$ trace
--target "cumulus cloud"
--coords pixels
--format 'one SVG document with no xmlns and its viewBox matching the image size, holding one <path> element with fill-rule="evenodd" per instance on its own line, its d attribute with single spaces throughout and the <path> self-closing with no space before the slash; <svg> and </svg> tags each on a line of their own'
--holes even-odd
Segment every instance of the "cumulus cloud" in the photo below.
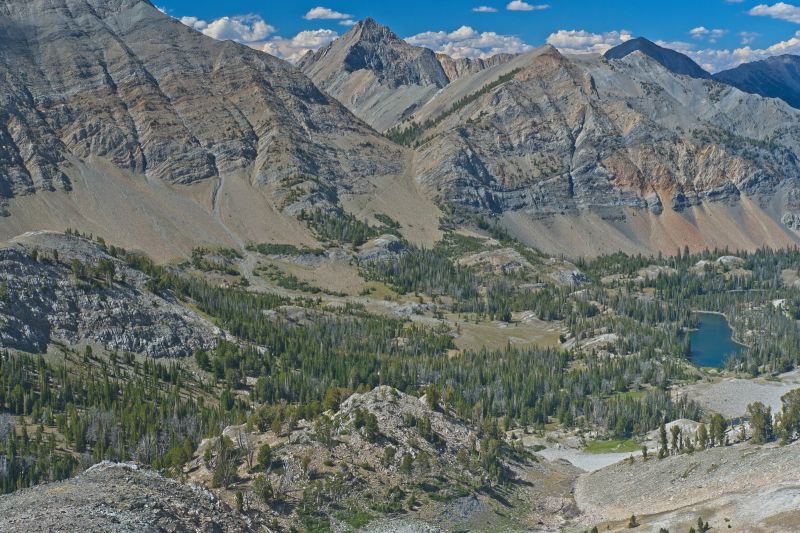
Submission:
<svg viewBox="0 0 800 533">
<path fill-rule="evenodd" d="M 339 23 L 340 25 L 349 27 L 355 25 L 356 23 L 356 21 L 352 19 L 347 19 L 345 20 L 341 20 Z"/>
<path fill-rule="evenodd" d="M 779 2 L 773 5 L 761 4 L 750 9 L 749 14 L 755 16 L 766 16 L 777 19 L 796 23 L 800 24 L 800 7 L 783 2 Z"/>
<path fill-rule="evenodd" d="M 179 19 L 182 23 L 218 40 L 233 40 L 263 51 L 291 62 L 296 62 L 307 52 L 325 46 L 338 37 L 338 32 L 328 29 L 322 29 L 301 31 L 293 37 L 287 38 L 275 34 L 275 28 L 264 21 L 259 15 L 245 15 L 232 17 L 223 17 L 209 22 L 195 17 L 186 16 Z M 347 22 L 346 18 L 341 23 Z"/>
<path fill-rule="evenodd" d="M 760 34 L 756 32 L 751 32 L 743 31 L 738 34 L 740 38 L 742 46 L 749 45 L 753 43 L 760 35 Z"/>
<path fill-rule="evenodd" d="M 285 38 L 277 36 L 272 38 L 263 45 L 262 50 L 265 52 L 293 63 L 295 63 L 308 52 L 315 50 L 327 45 L 338 37 L 337 32 L 327 29 L 320 29 L 316 30 L 308 30 L 300 32 L 292 38 Z"/>
<path fill-rule="evenodd" d="M 657 45 L 686 54 L 708 71 L 715 72 L 735 67 L 743 63 L 765 59 L 772 56 L 786 54 L 800 54 L 800 30 L 790 38 L 765 48 L 754 48 L 750 46 L 759 35 L 751 32 L 739 33 L 743 46 L 734 49 L 700 48 L 695 43 L 679 41 L 656 41 Z M 603 53 L 610 48 L 633 38 L 631 32 L 624 30 L 601 33 L 593 33 L 582 30 L 560 30 L 549 35 L 546 42 L 566 53 Z M 699 37 L 710 41 L 712 30 L 701 28 L 705 31 L 690 32 L 693 36 L 699 32 Z"/>
<path fill-rule="evenodd" d="M 731 54 L 737 64 L 750 61 L 758 60 L 777 55 L 788 54 L 796 54 L 800 53 L 800 31 L 797 31 L 794 36 L 784 41 L 781 41 L 763 49 L 756 49 L 746 46 L 732 51 Z"/>
<path fill-rule="evenodd" d="M 307 12 L 303 17 L 307 20 L 343 20 L 352 19 L 352 15 L 339 12 L 333 10 L 325 7 L 314 7 Z"/>
<path fill-rule="evenodd" d="M 481 13 L 495 13 L 498 11 L 496 8 L 488 6 L 479 6 L 472 8 L 473 13 L 474 12 Z"/>
<path fill-rule="evenodd" d="M 603 53 L 609 49 L 633 38 L 633 35 L 628 30 L 612 31 L 601 33 L 593 33 L 582 30 L 560 30 L 549 35 L 546 42 L 564 52 L 571 53 Z"/>
<path fill-rule="evenodd" d="M 727 30 L 721 29 L 709 29 L 703 26 L 699 26 L 689 31 L 690 35 L 694 38 L 700 40 L 707 40 L 711 43 L 715 43 L 722 37 L 727 33 Z"/>
<path fill-rule="evenodd" d="M 183 17 L 179 20 L 184 24 L 206 35 L 219 40 L 231 40 L 244 43 L 250 43 L 262 41 L 274 32 L 275 28 L 264 21 L 260 16 L 251 14 L 231 17 L 225 16 L 210 22 L 194 17 Z"/>
<path fill-rule="evenodd" d="M 688 55 L 704 68 L 712 72 L 733 68 L 743 63 L 766 59 L 773 56 L 785 54 L 800 54 L 800 31 L 796 31 L 795 35 L 786 40 L 778 42 L 766 48 L 754 48 L 750 46 L 744 46 L 734 49 L 694 49 L 690 47 L 681 51 Z"/>
<path fill-rule="evenodd" d="M 427 47 L 437 52 L 446 54 L 455 58 L 487 58 L 502 53 L 522 53 L 532 48 L 516 36 L 499 34 L 494 32 L 479 32 L 469 26 L 463 26 L 451 32 L 437 31 L 424 32 L 404 39 L 412 45 Z"/>
<path fill-rule="evenodd" d="M 506 5 L 506 9 L 510 11 L 529 11 L 544 10 L 549 8 L 550 6 L 547 4 L 534 5 L 529 3 L 522 0 L 513 0 Z"/>
</svg>

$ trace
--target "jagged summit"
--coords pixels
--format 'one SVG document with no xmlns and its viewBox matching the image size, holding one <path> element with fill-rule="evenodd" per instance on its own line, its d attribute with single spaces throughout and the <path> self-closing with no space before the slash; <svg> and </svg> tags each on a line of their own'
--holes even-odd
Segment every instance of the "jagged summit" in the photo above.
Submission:
<svg viewBox="0 0 800 533">
<path fill-rule="evenodd" d="M 643 37 L 638 37 L 627 41 L 607 51 L 603 56 L 607 59 L 621 59 L 634 52 L 638 51 L 650 57 L 669 70 L 677 74 L 685 75 L 696 78 L 711 78 L 711 74 L 706 71 L 690 58 L 687 56 L 674 50 L 660 46 L 653 42 Z"/>
<path fill-rule="evenodd" d="M 317 52 L 303 57 L 297 66 L 321 88 L 340 101 L 358 116 L 380 131 L 388 130 L 412 109 L 428 99 L 450 81 L 434 52 L 426 48 L 413 46 L 400 38 L 387 27 L 369 18 L 358 23 L 345 34 Z"/>
<path fill-rule="evenodd" d="M 800 56 L 786 54 L 744 64 L 735 68 L 714 74 L 714 79 L 733 86 L 745 92 L 773 98 L 779 98 L 795 108 L 800 108 Z"/>
<path fill-rule="evenodd" d="M 322 89 L 348 107 L 353 113 L 378 130 L 385 131 L 396 125 L 432 98 L 438 91 L 457 79 L 503 63 L 514 57 L 510 54 L 500 54 L 489 59 L 452 58 L 443 54 L 438 54 L 427 48 L 412 45 L 398 36 L 388 27 L 369 17 L 357 23 L 345 34 L 317 52 L 305 54 L 297 66 Z"/>
<path fill-rule="evenodd" d="M 388 26 L 379 23 L 371 17 L 368 17 L 358 22 L 344 35 L 351 34 L 357 34 L 358 38 L 374 42 L 388 39 L 395 40 L 401 40 Z"/>
</svg>

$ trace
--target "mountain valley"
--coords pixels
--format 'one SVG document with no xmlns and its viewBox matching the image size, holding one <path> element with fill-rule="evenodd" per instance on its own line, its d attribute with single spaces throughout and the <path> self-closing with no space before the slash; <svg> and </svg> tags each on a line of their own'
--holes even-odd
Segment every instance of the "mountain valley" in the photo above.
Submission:
<svg viewBox="0 0 800 533">
<path fill-rule="evenodd" d="M 800 140 L 796 56 L 780 56 L 712 74 L 683 54 L 641 37 L 600 53 L 572 54 L 548 44 L 519 53 L 464 58 L 411 44 L 371 17 L 353 23 L 343 35 L 291 64 L 249 45 L 213 39 L 169 16 L 147 0 L 0 0 L 0 488 L 0 530 L 19 531 L 575 531 L 791 531 L 797 522 L 797 452 L 800 440 Z M 699 312 L 720 314 L 740 352 L 719 355 L 719 366 L 703 368 L 693 356 L 692 335 L 701 325 Z"/>
</svg>

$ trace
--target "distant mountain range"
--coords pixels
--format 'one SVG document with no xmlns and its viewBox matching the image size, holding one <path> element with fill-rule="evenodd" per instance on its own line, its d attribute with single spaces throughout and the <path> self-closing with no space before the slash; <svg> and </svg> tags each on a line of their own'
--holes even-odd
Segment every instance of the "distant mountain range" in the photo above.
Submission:
<svg viewBox="0 0 800 533">
<path fill-rule="evenodd" d="M 743 91 L 768 97 L 779 98 L 796 108 L 800 108 L 800 56 L 790 55 L 780 55 L 763 60 L 743 64 L 735 68 L 714 74 L 714 79 L 736 87 Z"/>
<path fill-rule="evenodd" d="M 625 42 L 607 51 L 603 56 L 608 59 L 621 59 L 634 52 L 640 52 L 650 57 L 672 72 L 702 79 L 712 79 L 735 87 L 745 92 L 772 98 L 779 98 L 795 108 L 800 108 L 800 56 L 790 55 L 782 55 L 743 64 L 731 69 L 712 74 L 708 72 L 686 55 L 670 49 L 662 47 L 644 38 L 639 37 Z"/>
<path fill-rule="evenodd" d="M 565 55 L 549 45 L 522 55 L 460 60 L 406 43 L 388 28 L 367 18 L 328 46 L 305 56 L 297 68 L 269 55 L 232 42 L 214 41 L 168 17 L 144 0 L 91 0 L 53 4 L 47 0 L 4 0 L 0 24 L 5 37 L 0 59 L 2 94 L 0 136 L 0 239 L 31 230 L 77 228 L 165 258 L 185 255 L 192 247 L 209 242 L 242 247 L 247 241 L 314 244 L 314 237 L 297 217 L 305 211 L 353 209 L 361 217 L 389 213 L 412 238 L 436 238 L 440 224 L 471 227 L 479 216 L 494 218 L 520 239 L 549 251 L 576 254 L 614 250 L 671 252 L 682 245 L 746 247 L 800 243 L 800 112 L 773 96 L 796 103 L 796 58 L 775 58 L 711 76 L 686 56 L 641 38 L 627 42 L 604 55 Z"/>
</svg>

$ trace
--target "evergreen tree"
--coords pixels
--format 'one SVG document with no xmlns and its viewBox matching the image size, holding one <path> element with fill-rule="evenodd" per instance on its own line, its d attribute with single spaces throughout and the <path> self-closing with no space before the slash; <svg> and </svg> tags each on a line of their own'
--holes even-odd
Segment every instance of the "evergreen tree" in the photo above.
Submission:
<svg viewBox="0 0 800 533">
<path fill-rule="evenodd" d="M 259 449 L 257 456 L 257 461 L 259 466 L 262 471 L 269 471 L 272 464 L 272 449 L 268 443 L 264 443 Z"/>
<path fill-rule="evenodd" d="M 706 449 L 708 445 L 708 432 L 705 424 L 701 423 L 698 428 L 697 433 L 697 444 L 700 449 Z"/>
<path fill-rule="evenodd" d="M 760 402 L 755 402 L 748 405 L 747 410 L 752 430 L 752 438 L 753 442 L 758 444 L 770 441 L 773 437 L 773 425 L 771 407 L 766 406 Z"/>
</svg>

